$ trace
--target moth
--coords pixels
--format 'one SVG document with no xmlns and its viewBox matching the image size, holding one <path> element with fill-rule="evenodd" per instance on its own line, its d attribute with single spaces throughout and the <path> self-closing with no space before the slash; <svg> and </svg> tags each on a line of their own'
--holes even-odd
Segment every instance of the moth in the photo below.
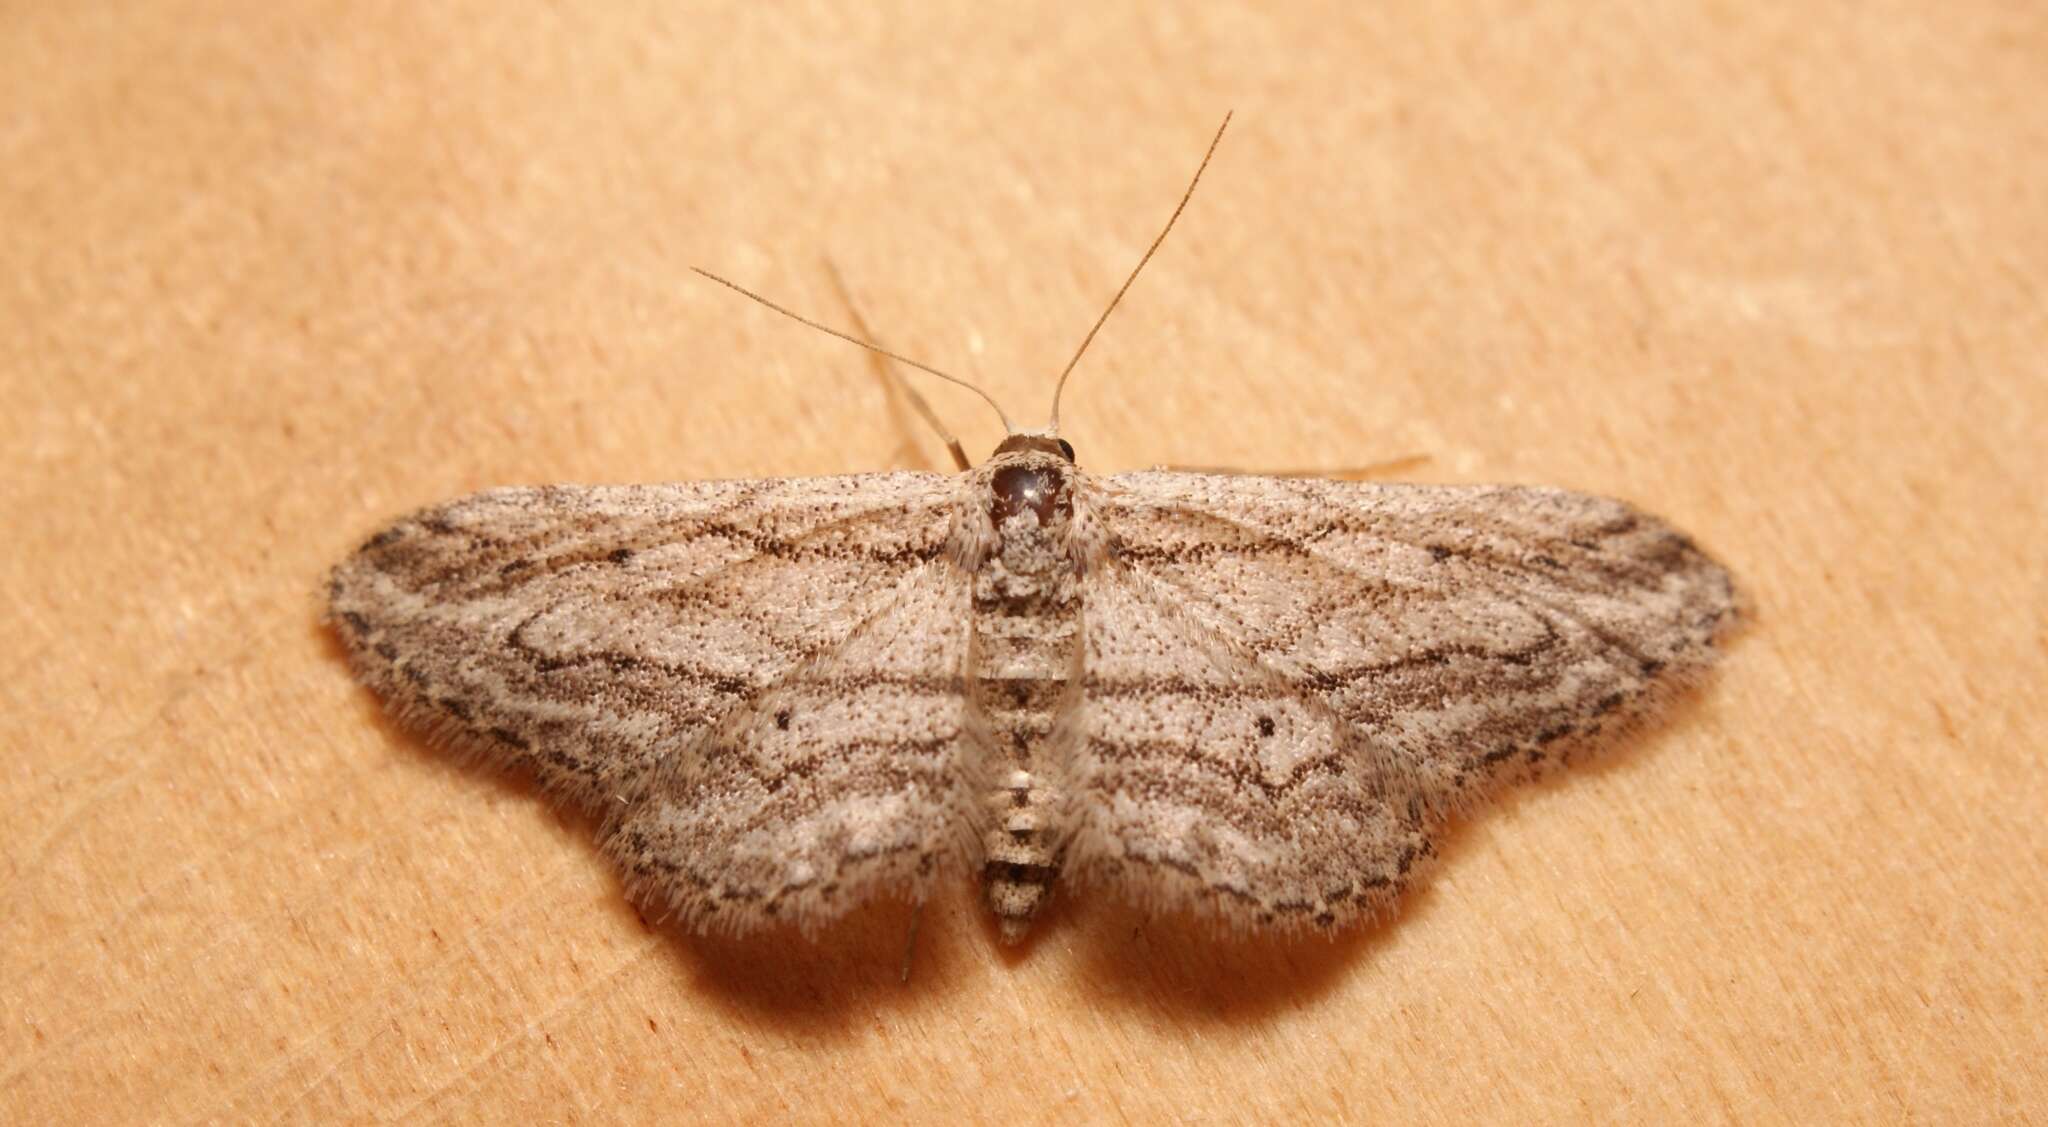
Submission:
<svg viewBox="0 0 2048 1127">
<path fill-rule="evenodd" d="M 475 757 L 529 774 L 551 795 L 598 814 L 603 845 L 635 899 L 666 906 L 691 926 L 743 932 L 781 919 L 811 929 L 878 895 L 923 900 L 945 875 L 976 867 L 1003 937 L 1023 938 L 1057 882 L 1076 881 L 1157 908 L 1195 910 L 1244 927 L 1331 928 L 1386 910 L 1425 869 L 1448 818 L 1508 780 L 1539 773 L 1651 707 L 1710 663 L 1738 608 L 1730 575 L 1681 532 L 1624 502 L 1542 487 L 1414 485 L 1166 471 L 1090 474 L 1057 432 L 1057 393 L 1047 429 L 1010 432 L 984 463 L 953 474 L 906 472 L 630 486 L 549 486 L 492 490 L 423 510 L 380 530 L 330 574 L 328 611 L 358 676 L 412 726 Z"/>
</svg>

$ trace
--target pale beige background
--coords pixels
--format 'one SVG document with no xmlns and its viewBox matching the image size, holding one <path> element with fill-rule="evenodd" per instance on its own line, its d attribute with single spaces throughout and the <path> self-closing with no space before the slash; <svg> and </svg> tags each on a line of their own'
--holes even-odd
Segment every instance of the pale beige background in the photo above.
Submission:
<svg viewBox="0 0 2048 1127">
<path fill-rule="evenodd" d="M 975 1119 L 998 1122 L 1322 1116 L 1396 1120 L 2017 1121 L 2041 1114 L 2048 858 L 2043 750 L 2048 351 L 2048 10 L 2031 3 L 1505 3 L 1116 7 L 167 2 L 10 4 L 0 15 L 0 393 L 5 528 L 0 796 L 0 1115 L 10 1120 Z M 887 340 L 980 380 L 1021 416 L 1038 417 L 1057 367 L 1168 209 L 1224 109 L 1239 117 L 1190 213 L 1076 377 L 1066 428 L 1088 465 L 1340 466 L 1426 453 L 1425 479 L 1541 481 L 1625 495 L 1681 523 L 1735 567 L 1761 612 L 1715 682 L 1613 764 L 1522 793 L 1456 834 L 1440 879 L 1391 924 L 1326 942 L 1237 944 L 1069 897 L 1020 957 L 998 949 L 962 882 L 927 914 L 910 985 L 895 981 L 905 914 L 881 909 L 809 943 L 700 943 L 641 924 L 589 843 L 591 827 L 442 759 L 384 721 L 315 619 L 322 571 L 386 518 L 487 484 L 833 472 L 932 464 L 942 456 L 859 355 L 693 278 L 701 262 L 844 321 L 820 261 L 832 255 Z M 998 432 L 965 395 L 931 393 L 979 455 Z"/>
</svg>

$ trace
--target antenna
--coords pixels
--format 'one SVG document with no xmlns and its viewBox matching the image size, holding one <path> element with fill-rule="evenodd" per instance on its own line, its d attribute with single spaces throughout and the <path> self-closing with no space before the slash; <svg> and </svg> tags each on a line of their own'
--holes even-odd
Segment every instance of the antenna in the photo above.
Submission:
<svg viewBox="0 0 2048 1127">
<path fill-rule="evenodd" d="M 1056 387 L 1047 433 L 1057 434 L 1060 397 L 1067 379 L 1110 314 L 1115 309 L 1138 275 L 1165 239 L 1186 206 L 1229 124 L 1232 114 L 1227 112 L 1181 199 L 1165 225 L 1088 332 L 1061 374 Z"/>
<path fill-rule="evenodd" d="M 866 349 L 965 388 L 979 397 L 995 411 L 1009 434 L 1017 433 L 1007 416 L 990 396 L 974 385 L 937 369 L 801 315 L 749 289 L 704 269 L 692 266 L 692 270 L 702 276 L 737 292 L 774 311 L 809 327 Z"/>
</svg>

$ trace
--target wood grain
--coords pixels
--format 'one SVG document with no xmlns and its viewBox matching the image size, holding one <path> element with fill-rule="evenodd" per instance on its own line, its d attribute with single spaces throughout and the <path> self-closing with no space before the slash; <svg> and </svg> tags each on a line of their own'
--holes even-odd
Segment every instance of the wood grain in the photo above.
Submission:
<svg viewBox="0 0 2048 1127">
<path fill-rule="evenodd" d="M 2048 553 L 2048 201 L 2048 18 L 2017 4 L 1655 4 L 1211 5 L 1173 12 L 983 6 L 329 5 L 173 1 L 150 5 L 13 5 L 0 20 L 0 476 L 5 843 L 0 849 L 0 1120 L 1176 1119 L 2021 1121 L 2046 1102 Z M 316 621 L 318 577 L 364 535 L 401 510 L 497 483 L 655 480 L 944 465 L 944 453 L 858 354 L 695 279 L 702 263 L 832 322 L 850 321 L 820 260 L 830 255 L 888 343 L 981 382 L 1016 414 L 1035 418 L 1066 355 L 1167 212 L 1219 117 L 1238 118 L 1189 213 L 1077 373 L 1062 418 L 1086 465 L 1349 466 L 1423 453 L 1427 480 L 1541 482 L 1625 496 L 1685 527 L 1729 562 L 1757 600 L 1758 622 L 1692 704 L 1611 764 L 1524 793 L 1458 831 L 1439 879 L 1391 923 L 1327 943 L 1239 943 L 1069 896 L 1020 956 L 996 945 L 966 880 L 925 914 L 911 983 L 896 982 L 907 915 L 885 905 L 810 943 L 703 943 L 637 919 L 580 825 L 507 782 L 453 766 L 386 722 Z M 979 455 L 998 430 L 965 392 L 928 391 Z"/>
</svg>

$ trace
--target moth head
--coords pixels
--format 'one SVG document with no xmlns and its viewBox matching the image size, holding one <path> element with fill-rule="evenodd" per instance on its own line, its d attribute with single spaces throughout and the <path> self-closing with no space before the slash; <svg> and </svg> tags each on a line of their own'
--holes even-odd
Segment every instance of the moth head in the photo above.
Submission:
<svg viewBox="0 0 2048 1127">
<path fill-rule="evenodd" d="M 1007 519 L 1029 510 L 1043 527 L 1070 516 L 1073 505 L 1067 485 L 1075 454 L 1070 444 L 1052 435 L 1012 435 L 1003 440 L 990 459 L 997 464 L 989 478 L 991 520 L 1000 529 Z"/>
<path fill-rule="evenodd" d="M 1012 434 L 1005 438 L 996 448 L 991 457 L 1020 453 L 1038 453 L 1056 455 L 1071 464 L 1075 462 L 1075 452 L 1071 444 L 1055 435 L 1040 433 Z"/>
</svg>

